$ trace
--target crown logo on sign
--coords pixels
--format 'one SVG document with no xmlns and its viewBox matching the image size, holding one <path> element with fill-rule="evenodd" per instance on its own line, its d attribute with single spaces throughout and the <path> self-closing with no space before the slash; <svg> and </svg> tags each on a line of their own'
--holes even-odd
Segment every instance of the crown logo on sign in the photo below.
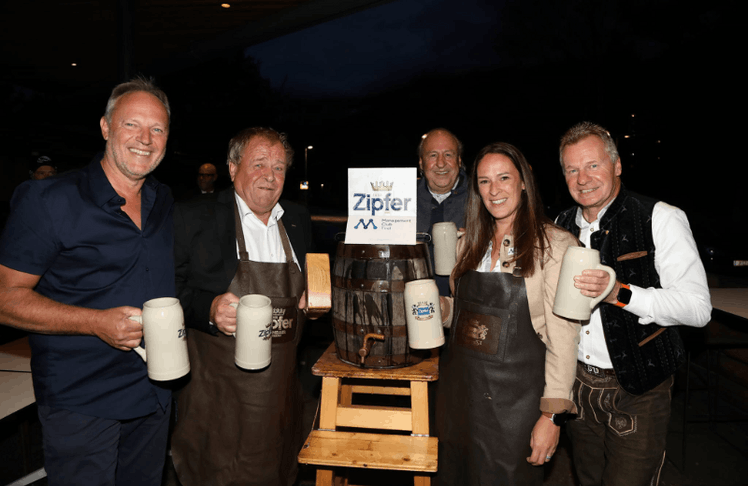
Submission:
<svg viewBox="0 0 748 486">
<path fill-rule="evenodd" d="M 394 184 L 394 182 L 376 181 L 370 183 L 373 190 L 376 191 L 391 191 Z"/>
</svg>

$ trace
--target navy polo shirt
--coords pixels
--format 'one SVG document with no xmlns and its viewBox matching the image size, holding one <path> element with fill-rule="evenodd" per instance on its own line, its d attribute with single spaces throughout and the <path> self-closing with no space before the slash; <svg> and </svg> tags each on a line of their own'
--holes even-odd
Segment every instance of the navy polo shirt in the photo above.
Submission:
<svg viewBox="0 0 748 486">
<path fill-rule="evenodd" d="M 121 306 L 141 307 L 149 299 L 175 295 L 173 253 L 173 200 L 169 188 L 148 176 L 141 190 L 142 232 L 120 208 L 126 200 L 117 194 L 106 177 L 98 157 L 85 168 L 41 181 L 27 181 L 17 188 L 11 201 L 11 213 L 0 241 L 0 264 L 18 271 L 41 276 L 35 291 L 58 302 L 94 309 L 104 309 Z M 31 366 L 36 399 L 39 404 L 103 418 L 120 420 L 144 416 L 166 406 L 170 399 L 170 391 L 149 380 L 145 364 L 135 352 L 116 350 L 97 337 L 31 334 L 29 339 L 32 350 Z"/>
</svg>

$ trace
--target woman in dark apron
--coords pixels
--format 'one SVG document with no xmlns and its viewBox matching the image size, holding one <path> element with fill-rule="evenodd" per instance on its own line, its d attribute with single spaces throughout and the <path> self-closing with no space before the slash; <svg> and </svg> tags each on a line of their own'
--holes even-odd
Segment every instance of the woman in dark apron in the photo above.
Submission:
<svg viewBox="0 0 748 486">
<path fill-rule="evenodd" d="M 296 456 L 302 445 L 300 424 L 301 412 L 300 387 L 296 371 L 296 350 L 303 331 L 304 315 L 297 307 L 304 288 L 303 275 L 294 260 L 290 243 L 282 222 L 278 221 L 280 237 L 286 257 L 283 263 L 252 262 L 247 252 L 239 214 L 235 207 L 236 238 L 241 250 L 237 271 L 227 291 L 239 297 L 254 293 L 269 296 L 273 307 L 272 361 L 268 368 L 258 371 L 244 371 L 234 365 L 235 338 L 223 334 L 213 335 L 201 332 L 191 333 L 188 341 L 191 365 L 191 381 L 179 397 L 177 424 L 172 440 L 173 460 L 181 483 L 192 486 L 229 485 L 289 486 L 294 483 L 297 471 Z M 214 421 L 210 417 L 222 415 Z"/>
<path fill-rule="evenodd" d="M 458 262 L 452 274 L 454 299 L 446 298 L 442 307 L 454 310 L 445 314 L 453 316 L 450 343 L 441 359 L 437 419 L 439 438 L 439 465 L 436 480 L 441 485 L 540 485 L 543 480 L 543 464 L 551 460 L 559 440 L 560 428 L 557 424 L 564 413 L 575 412 L 571 391 L 575 379 L 578 326 L 551 313 L 561 263 L 566 247 L 576 244 L 576 239 L 546 218 L 530 167 L 521 152 L 509 144 L 495 143 L 484 148 L 478 155 L 471 174 L 466 219 L 466 233 L 460 240 Z"/>
</svg>

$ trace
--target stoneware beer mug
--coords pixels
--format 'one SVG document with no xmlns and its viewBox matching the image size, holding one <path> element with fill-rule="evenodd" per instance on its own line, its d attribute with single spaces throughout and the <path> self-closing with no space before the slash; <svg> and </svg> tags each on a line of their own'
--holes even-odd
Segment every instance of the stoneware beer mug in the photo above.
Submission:
<svg viewBox="0 0 748 486">
<path fill-rule="evenodd" d="M 406 315 L 406 320 L 409 346 L 414 349 L 430 349 L 443 345 L 445 341 L 439 302 L 439 292 L 435 281 L 431 279 L 422 279 L 405 283 L 404 300 Z"/>
<path fill-rule="evenodd" d="M 562 317 L 578 320 L 588 320 L 594 307 L 605 298 L 615 285 L 616 277 L 615 271 L 609 267 L 601 264 L 598 250 L 574 246 L 569 246 L 563 258 L 554 304 L 553 312 Z M 574 286 L 574 277 L 581 274 L 585 269 L 597 269 L 606 271 L 610 276 L 608 285 L 601 295 L 595 298 L 588 297 L 581 294 L 581 290 Z"/>
<path fill-rule="evenodd" d="M 238 303 L 230 304 L 237 309 L 237 327 L 234 335 L 236 339 L 235 348 L 235 364 L 241 368 L 248 370 L 257 370 L 267 367 L 271 361 L 272 335 L 272 307 L 270 297 L 258 294 L 250 294 L 242 296 Z"/>
<path fill-rule="evenodd" d="M 451 273 L 456 263 L 457 228 L 454 222 L 441 222 L 433 224 L 432 231 L 432 237 L 434 249 L 435 267 L 435 273 L 438 275 L 449 276 Z"/>
<path fill-rule="evenodd" d="M 177 379 L 187 374 L 190 370 L 183 311 L 178 298 L 164 297 L 150 300 L 144 303 L 141 316 L 130 316 L 130 318 L 142 324 L 146 349 L 140 346 L 132 349 L 146 362 L 149 378 L 158 381 L 165 381 Z"/>
</svg>

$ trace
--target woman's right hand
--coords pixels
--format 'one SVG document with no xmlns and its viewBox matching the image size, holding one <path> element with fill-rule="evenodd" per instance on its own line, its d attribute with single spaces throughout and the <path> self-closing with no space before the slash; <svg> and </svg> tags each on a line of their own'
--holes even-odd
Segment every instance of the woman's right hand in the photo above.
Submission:
<svg viewBox="0 0 748 486">
<path fill-rule="evenodd" d="M 535 466 L 539 466 L 550 461 L 556 451 L 560 436 L 560 426 L 555 425 L 550 418 L 541 414 L 533 429 L 531 436 L 531 456 L 526 458 L 527 462 Z"/>
</svg>

